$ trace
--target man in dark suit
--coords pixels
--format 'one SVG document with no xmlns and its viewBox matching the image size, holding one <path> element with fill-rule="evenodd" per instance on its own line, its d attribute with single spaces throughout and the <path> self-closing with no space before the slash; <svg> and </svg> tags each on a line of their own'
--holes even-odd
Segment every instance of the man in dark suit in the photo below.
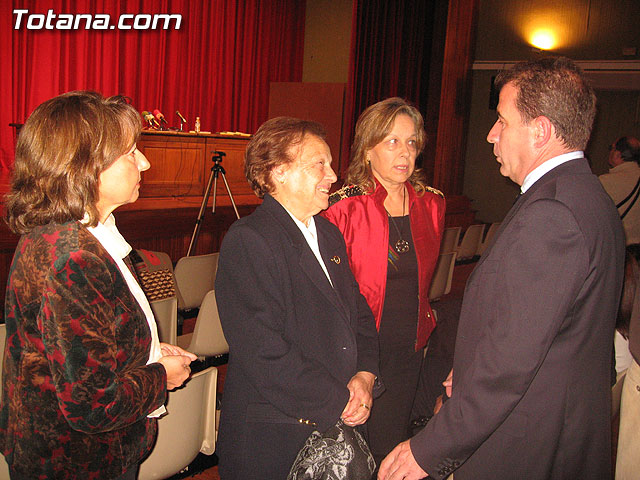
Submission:
<svg viewBox="0 0 640 480">
<path fill-rule="evenodd" d="M 521 186 L 521 194 L 507 215 L 494 242 L 484 254 L 467 283 L 458 330 L 454 360 L 452 396 L 419 434 L 396 447 L 382 463 L 379 479 L 445 478 L 454 472 L 455 480 L 476 479 L 581 479 L 603 480 L 611 477 L 610 420 L 610 375 L 614 326 L 623 273 L 624 239 L 621 224 L 614 206 L 589 167 L 582 151 L 587 144 L 595 113 L 595 95 L 574 63 L 565 58 L 547 58 L 520 64 L 498 76 L 496 82 L 500 92 L 497 120 L 486 139 L 493 144 L 501 173 Z"/>
</svg>

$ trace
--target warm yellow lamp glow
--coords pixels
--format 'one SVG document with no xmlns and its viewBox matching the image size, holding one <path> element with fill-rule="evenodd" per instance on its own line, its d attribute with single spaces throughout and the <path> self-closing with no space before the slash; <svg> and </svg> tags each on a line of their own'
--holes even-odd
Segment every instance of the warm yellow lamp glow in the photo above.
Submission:
<svg viewBox="0 0 640 480">
<path fill-rule="evenodd" d="M 556 44 L 556 40 L 554 32 L 548 29 L 541 29 L 533 32 L 530 42 L 533 46 L 542 50 L 549 50 L 553 48 Z"/>
</svg>

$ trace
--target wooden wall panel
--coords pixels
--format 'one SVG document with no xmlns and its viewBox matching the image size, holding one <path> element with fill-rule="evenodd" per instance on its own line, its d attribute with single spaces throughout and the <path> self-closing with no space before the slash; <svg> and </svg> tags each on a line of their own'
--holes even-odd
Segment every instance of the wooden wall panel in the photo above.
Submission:
<svg viewBox="0 0 640 480">
<path fill-rule="evenodd" d="M 140 198 L 135 204 L 121 207 L 122 211 L 131 210 L 166 209 L 199 207 L 202 203 L 214 163 L 213 158 L 216 150 L 224 153 L 221 165 L 224 170 L 232 194 L 237 205 L 256 205 L 260 202 L 251 189 L 244 175 L 244 154 L 250 137 L 203 134 L 199 135 L 173 132 L 144 131 L 138 143 L 140 149 L 147 157 L 151 164 L 151 168 L 144 172 Z M 220 175 L 219 174 L 216 201 L 217 206 L 232 205 Z M 208 197 L 208 206 L 212 205 L 213 196 Z M 210 193 L 214 193 L 212 184 Z"/>
<path fill-rule="evenodd" d="M 144 187 L 140 193 L 141 197 L 147 197 L 193 195 L 202 195 L 204 188 L 203 172 L 201 167 L 204 163 L 205 151 L 205 141 L 197 142 L 196 139 L 189 138 L 152 136 L 144 135 L 139 143 L 139 148 L 151 162 L 151 168 L 142 173 Z"/>
<path fill-rule="evenodd" d="M 349 159 L 341 159 L 341 151 L 343 119 L 345 84 L 341 83 L 316 83 L 294 82 L 272 82 L 270 86 L 269 109 L 269 118 L 280 116 L 288 116 L 316 121 L 323 125 L 327 133 L 327 143 L 331 151 L 333 162 L 333 168 L 337 174 L 343 171 L 344 164 Z"/>
</svg>

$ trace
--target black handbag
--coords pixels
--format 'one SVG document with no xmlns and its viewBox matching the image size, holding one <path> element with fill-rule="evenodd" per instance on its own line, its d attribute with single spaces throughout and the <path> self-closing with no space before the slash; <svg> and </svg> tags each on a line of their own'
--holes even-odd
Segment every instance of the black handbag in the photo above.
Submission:
<svg viewBox="0 0 640 480">
<path fill-rule="evenodd" d="M 368 446 L 361 434 L 354 428 L 346 425 L 340 420 L 335 425 L 322 434 L 316 430 L 312 432 L 299 452 L 291 468 L 287 480 L 370 480 L 376 465 Z"/>
</svg>

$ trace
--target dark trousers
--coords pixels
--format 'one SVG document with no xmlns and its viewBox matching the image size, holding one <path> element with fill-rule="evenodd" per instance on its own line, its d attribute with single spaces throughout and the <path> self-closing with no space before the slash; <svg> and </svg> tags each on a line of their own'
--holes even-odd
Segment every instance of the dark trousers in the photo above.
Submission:
<svg viewBox="0 0 640 480">
<path fill-rule="evenodd" d="M 370 449 L 378 466 L 384 457 L 399 443 L 409 438 L 410 432 L 410 418 L 418 381 L 423 351 L 416 352 L 411 350 L 407 351 L 394 351 L 381 355 L 380 372 L 385 389 L 381 396 L 374 400 L 371 415 L 366 424 L 367 438 Z"/>
</svg>

